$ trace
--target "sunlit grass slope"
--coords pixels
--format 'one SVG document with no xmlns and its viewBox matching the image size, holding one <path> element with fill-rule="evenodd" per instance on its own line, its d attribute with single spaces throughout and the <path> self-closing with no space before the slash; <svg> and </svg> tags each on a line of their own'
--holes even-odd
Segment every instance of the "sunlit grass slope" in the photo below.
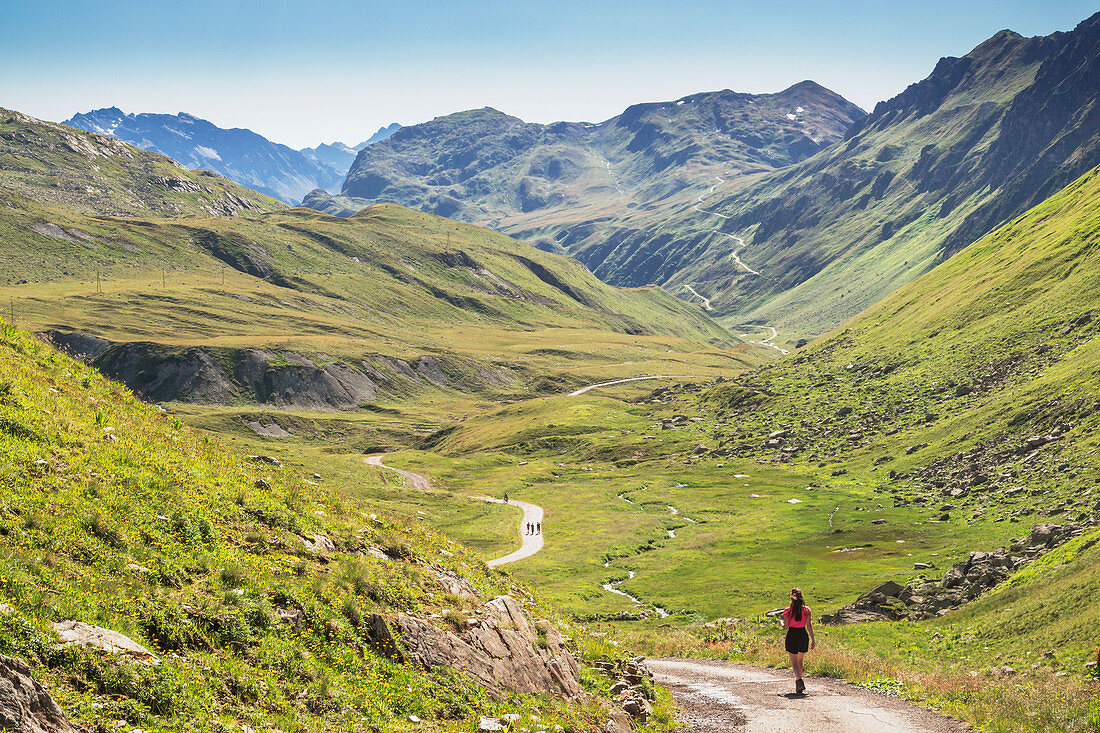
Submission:
<svg viewBox="0 0 1100 733">
<path fill-rule="evenodd" d="M 236 455 L 68 358 L 4 324 L 0 344 L 0 601 L 11 607 L 0 614 L 0 652 L 28 660 L 72 719 L 94 731 L 117 727 L 117 721 L 146 730 L 238 730 L 245 726 L 286 731 L 373 729 L 468 730 L 478 714 L 517 711 L 541 714 L 546 724 L 584 731 L 599 722 L 595 698 L 575 706 L 536 696 L 493 697 L 461 675 L 446 669 L 429 673 L 376 656 L 367 645 L 363 619 L 372 612 L 466 610 L 470 602 L 444 593 L 433 569 L 450 569 L 468 578 L 484 597 L 507 591 L 527 600 L 531 596 L 458 544 L 422 527 L 375 516 L 373 507 L 286 469 Z M 58 648 L 48 625 L 71 619 L 116 629 L 153 650 L 163 662 L 158 666 L 76 647 Z M 309 550 L 300 538 L 324 533 L 336 546 L 330 553 Z M 298 625 L 283 622 L 278 610 L 301 612 Z M 380 559 L 366 550 L 378 546 L 395 559 Z"/>
</svg>

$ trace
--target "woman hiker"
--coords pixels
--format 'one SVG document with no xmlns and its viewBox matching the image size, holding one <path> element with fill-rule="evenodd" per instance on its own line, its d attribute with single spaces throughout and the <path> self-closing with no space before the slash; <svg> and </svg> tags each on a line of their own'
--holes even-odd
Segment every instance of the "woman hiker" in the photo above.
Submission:
<svg viewBox="0 0 1100 733">
<path fill-rule="evenodd" d="M 793 588 L 790 595 L 791 605 L 782 611 L 783 626 L 786 630 L 785 647 L 791 658 L 792 667 L 796 678 L 795 692 L 800 695 L 806 689 L 803 680 L 803 657 L 805 653 L 815 648 L 815 641 L 810 608 L 804 604 L 802 591 L 798 588 Z"/>
</svg>

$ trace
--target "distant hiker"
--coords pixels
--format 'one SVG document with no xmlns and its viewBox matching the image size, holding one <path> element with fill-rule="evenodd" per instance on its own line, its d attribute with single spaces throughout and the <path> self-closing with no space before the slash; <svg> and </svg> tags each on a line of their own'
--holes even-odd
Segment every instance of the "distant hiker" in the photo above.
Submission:
<svg viewBox="0 0 1100 733">
<path fill-rule="evenodd" d="M 536 534 L 541 534 L 541 522 L 537 522 L 536 525 Z"/>
<path fill-rule="evenodd" d="M 503 503 L 507 504 L 508 502 L 508 495 L 505 493 L 503 497 Z"/>
<path fill-rule="evenodd" d="M 531 522 L 527 522 L 525 526 L 526 526 L 526 530 L 525 533 L 529 535 L 532 534 L 533 529 L 532 526 Z"/>
<path fill-rule="evenodd" d="M 802 591 L 798 588 L 792 588 L 790 595 L 791 604 L 782 611 L 783 627 L 787 630 L 785 642 L 786 651 L 790 654 L 792 666 L 796 679 L 795 692 L 800 695 L 806 689 L 803 680 L 803 657 L 805 653 L 815 647 L 815 641 L 811 618 L 811 609 L 804 604 Z"/>
</svg>

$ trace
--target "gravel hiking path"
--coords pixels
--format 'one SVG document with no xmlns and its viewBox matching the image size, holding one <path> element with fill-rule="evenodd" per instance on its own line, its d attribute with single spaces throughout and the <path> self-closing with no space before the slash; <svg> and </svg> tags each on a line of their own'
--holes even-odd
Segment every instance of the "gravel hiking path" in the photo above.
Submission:
<svg viewBox="0 0 1100 733">
<path fill-rule="evenodd" d="M 589 385 L 572 392 L 567 395 L 572 397 L 581 395 L 591 390 L 607 386 L 637 381 L 657 379 L 705 379 L 706 377 L 693 376 L 689 375 L 655 375 L 618 379 Z"/>
<path fill-rule="evenodd" d="M 794 731 L 820 733 L 953 733 L 969 730 L 964 724 L 905 702 L 832 679 L 807 677 L 807 693 L 795 696 L 793 679 L 789 670 L 780 670 L 708 660 L 653 658 L 645 662 L 654 671 L 656 683 L 668 688 L 681 709 L 682 733 L 790 733 Z"/>
<path fill-rule="evenodd" d="M 541 523 L 543 518 L 543 510 L 540 506 L 518 500 L 509 500 L 507 504 L 521 509 L 523 514 L 519 527 L 522 544 L 519 549 L 507 555 L 486 561 L 490 567 L 496 567 L 530 557 L 542 549 L 544 542 L 542 534 L 525 534 L 527 522 L 534 524 Z M 422 475 L 385 465 L 382 460 L 382 456 L 370 456 L 364 460 L 369 465 L 393 471 L 404 477 L 414 489 L 428 491 L 432 490 L 430 482 Z M 479 496 L 469 498 L 494 503 L 504 504 L 503 499 Z"/>
</svg>

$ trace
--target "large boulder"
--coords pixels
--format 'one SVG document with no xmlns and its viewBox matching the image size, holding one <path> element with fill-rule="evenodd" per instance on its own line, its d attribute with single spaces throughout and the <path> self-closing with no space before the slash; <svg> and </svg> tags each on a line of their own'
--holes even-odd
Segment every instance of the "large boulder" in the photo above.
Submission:
<svg viewBox="0 0 1100 733">
<path fill-rule="evenodd" d="M 41 684 L 35 680 L 29 667 L 22 660 L 0 655 L 0 729 L 9 733 L 78 733 L 79 729 L 70 722 L 57 704 Z"/>
<path fill-rule="evenodd" d="M 576 661 L 567 648 L 565 638 L 547 621 L 532 623 L 518 603 L 509 596 L 499 596 L 483 606 L 486 612 L 480 621 L 461 632 L 442 629 L 430 621 L 410 614 L 400 613 L 394 618 L 402 640 L 411 657 L 425 667 L 446 665 L 464 671 L 489 688 L 525 693 L 558 693 L 570 698 L 582 695 Z"/>
</svg>

